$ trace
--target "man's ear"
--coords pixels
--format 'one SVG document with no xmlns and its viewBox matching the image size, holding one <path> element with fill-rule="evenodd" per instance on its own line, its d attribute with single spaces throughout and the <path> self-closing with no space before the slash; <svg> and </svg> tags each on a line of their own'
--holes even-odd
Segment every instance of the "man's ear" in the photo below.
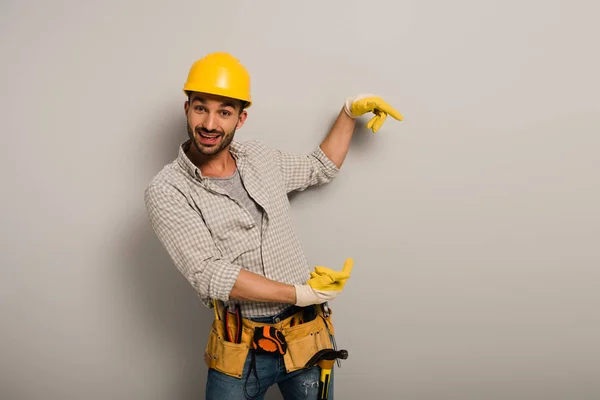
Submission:
<svg viewBox="0 0 600 400">
<path fill-rule="evenodd" d="M 247 112 L 245 109 L 241 111 L 238 118 L 238 122 L 236 126 L 236 129 L 240 129 L 243 125 L 245 121 L 247 118 Z"/>
<path fill-rule="evenodd" d="M 184 109 L 186 116 L 187 116 L 189 109 L 190 106 L 189 101 L 186 100 L 184 104 Z"/>
</svg>

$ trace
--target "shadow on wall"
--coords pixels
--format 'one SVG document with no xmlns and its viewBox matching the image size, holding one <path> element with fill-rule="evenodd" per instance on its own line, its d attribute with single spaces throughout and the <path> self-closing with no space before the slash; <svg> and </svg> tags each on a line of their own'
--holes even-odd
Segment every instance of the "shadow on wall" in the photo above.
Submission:
<svg viewBox="0 0 600 400">
<path fill-rule="evenodd" d="M 203 358 L 204 348 L 210 326 L 210 314 L 200 302 L 191 286 L 178 271 L 147 222 L 143 220 L 129 240 L 128 247 L 130 263 L 124 278 L 127 279 L 130 290 L 129 297 L 134 303 L 133 308 L 140 327 L 151 343 L 157 343 L 160 347 L 159 354 L 167 354 L 172 357 L 168 364 L 173 365 L 172 359 L 177 359 L 177 372 L 170 373 L 169 378 L 176 383 L 168 394 L 175 399 L 203 398 L 205 379 Z"/>
<path fill-rule="evenodd" d="M 144 332 L 150 337 L 149 341 L 160 345 L 160 353 L 172 355 L 176 359 L 177 371 L 172 373 L 174 377 L 164 378 L 170 381 L 169 399 L 204 399 L 207 370 L 203 357 L 209 330 L 214 314 L 202 304 L 195 291 L 189 283 L 177 269 L 152 229 L 146 217 L 142 191 L 139 195 L 144 213 L 131 221 L 131 228 L 123 241 L 125 257 L 129 268 L 125 269 L 123 278 L 129 291 L 128 295 L 134 303 L 133 307 L 135 316 Z M 170 118 L 169 122 L 155 138 L 147 152 L 152 155 L 153 165 L 147 165 L 148 157 L 143 157 L 141 161 L 144 167 L 156 172 L 176 157 L 179 145 L 187 138 L 185 118 Z M 281 399 L 281 393 L 274 387 L 267 392 L 266 400 Z"/>
</svg>

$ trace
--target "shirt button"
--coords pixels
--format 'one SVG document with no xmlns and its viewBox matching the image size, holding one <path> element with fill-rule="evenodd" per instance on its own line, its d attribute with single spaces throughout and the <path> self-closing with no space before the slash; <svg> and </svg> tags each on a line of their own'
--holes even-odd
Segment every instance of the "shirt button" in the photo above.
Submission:
<svg viewBox="0 0 600 400">
<path fill-rule="evenodd" d="M 279 323 L 280 322 L 280 318 L 278 317 L 276 317 L 275 320 L 276 323 Z"/>
</svg>

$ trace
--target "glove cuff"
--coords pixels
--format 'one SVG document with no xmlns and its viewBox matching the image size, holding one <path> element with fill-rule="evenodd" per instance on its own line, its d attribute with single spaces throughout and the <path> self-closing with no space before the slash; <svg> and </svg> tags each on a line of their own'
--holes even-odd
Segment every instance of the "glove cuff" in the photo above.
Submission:
<svg viewBox="0 0 600 400">
<path fill-rule="evenodd" d="M 369 93 L 363 93 L 352 97 L 348 97 L 345 102 L 343 108 L 346 113 L 350 118 L 355 119 L 359 118 L 361 116 L 359 115 L 355 115 L 352 111 L 352 104 L 356 101 L 369 97 L 373 97 L 376 95 Z"/>
<path fill-rule="evenodd" d="M 358 116 L 353 114 L 351 110 L 352 106 L 352 104 L 355 100 L 355 98 L 353 97 L 348 97 L 345 102 L 343 108 L 346 113 L 349 117 L 353 119 L 357 119 L 359 117 Z"/>
<path fill-rule="evenodd" d="M 310 286 L 306 285 L 294 285 L 296 292 L 296 301 L 295 305 L 301 307 L 305 307 L 312 304 L 315 304 L 316 297 L 315 293 Z"/>
</svg>

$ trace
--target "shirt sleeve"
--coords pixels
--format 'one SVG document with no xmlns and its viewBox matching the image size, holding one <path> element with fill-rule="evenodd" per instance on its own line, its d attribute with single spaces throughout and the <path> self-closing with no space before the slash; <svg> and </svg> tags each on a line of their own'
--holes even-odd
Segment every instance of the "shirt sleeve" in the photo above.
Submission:
<svg viewBox="0 0 600 400">
<path fill-rule="evenodd" d="M 319 146 L 314 151 L 309 154 L 297 154 L 275 150 L 275 161 L 279 167 L 282 175 L 287 192 L 297 191 L 301 191 L 311 186 L 326 184 L 336 177 L 339 172 L 339 168 L 329 159 Z"/>
<path fill-rule="evenodd" d="M 229 263 L 223 259 L 212 238 L 200 214 L 190 206 L 184 195 L 176 191 L 157 185 L 150 185 L 145 192 L 145 203 L 149 219 L 153 229 L 178 269 L 200 295 L 206 305 L 210 304 L 209 299 L 215 299 L 227 301 L 242 267 Z"/>
</svg>

